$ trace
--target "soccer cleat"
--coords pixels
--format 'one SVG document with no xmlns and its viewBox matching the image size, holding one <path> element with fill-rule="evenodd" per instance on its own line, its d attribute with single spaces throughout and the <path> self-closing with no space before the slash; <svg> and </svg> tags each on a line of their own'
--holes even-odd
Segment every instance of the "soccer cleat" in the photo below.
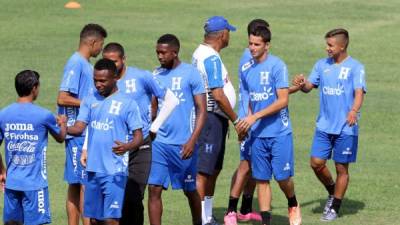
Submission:
<svg viewBox="0 0 400 225">
<path fill-rule="evenodd" d="M 301 225 L 302 220 L 301 215 L 300 205 L 299 205 L 295 207 L 289 207 L 288 210 L 289 221 L 290 225 Z"/>
<path fill-rule="evenodd" d="M 216 220 L 215 216 L 213 215 L 210 221 L 204 225 L 219 225 Z"/>
<path fill-rule="evenodd" d="M 332 221 L 338 218 L 338 215 L 335 210 L 331 208 L 332 209 L 327 210 L 329 211 L 321 217 L 321 221 L 328 222 Z"/>
<path fill-rule="evenodd" d="M 334 197 L 333 195 L 329 195 L 327 200 L 325 206 L 324 205 L 323 215 L 326 215 L 329 211 L 332 205 Z"/>
<path fill-rule="evenodd" d="M 237 215 L 237 219 L 241 222 L 247 222 L 251 220 L 254 221 L 262 221 L 261 215 L 257 212 L 253 212 L 255 211 L 245 214 L 241 214 L 240 211 Z"/>
<path fill-rule="evenodd" d="M 237 225 L 237 213 L 233 211 L 231 212 L 230 212 L 224 216 L 224 225 Z"/>
</svg>

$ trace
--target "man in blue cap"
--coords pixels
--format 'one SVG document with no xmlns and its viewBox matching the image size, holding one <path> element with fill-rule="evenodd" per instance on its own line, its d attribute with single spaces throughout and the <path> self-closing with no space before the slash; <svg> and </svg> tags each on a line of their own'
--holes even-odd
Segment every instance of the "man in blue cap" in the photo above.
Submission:
<svg viewBox="0 0 400 225">
<path fill-rule="evenodd" d="M 212 214 L 212 204 L 216 180 L 222 168 L 225 149 L 225 141 L 228 129 L 229 120 L 231 120 L 236 130 L 236 125 L 239 121 L 237 114 L 233 110 L 236 100 L 235 91 L 229 77 L 226 69 L 220 57 L 219 52 L 229 44 L 229 37 L 230 31 L 236 31 L 235 27 L 229 24 L 227 20 L 221 16 L 213 16 L 207 20 L 204 26 L 205 33 L 203 43 L 197 48 L 193 54 L 192 63 L 199 71 L 204 81 L 206 90 L 207 104 L 207 119 L 198 140 L 199 150 L 199 155 L 197 167 L 198 171 L 197 176 L 197 188 L 202 201 L 202 216 L 203 224 L 216 224 Z"/>
</svg>

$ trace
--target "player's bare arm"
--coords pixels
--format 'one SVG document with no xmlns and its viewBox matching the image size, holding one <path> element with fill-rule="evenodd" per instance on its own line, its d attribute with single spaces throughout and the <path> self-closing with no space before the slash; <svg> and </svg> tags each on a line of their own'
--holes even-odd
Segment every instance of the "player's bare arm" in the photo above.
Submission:
<svg viewBox="0 0 400 225">
<path fill-rule="evenodd" d="M 0 152 L 0 188 L 3 189 L 4 189 L 5 182 L 6 178 L 6 169 L 3 163 L 2 156 Z M 0 143 L 1 145 L 1 140 Z"/>
<path fill-rule="evenodd" d="M 80 105 L 80 101 L 79 99 L 72 96 L 69 92 L 61 91 L 60 91 L 57 98 L 57 104 L 61 106 L 70 106 L 79 107 Z"/>
<path fill-rule="evenodd" d="M 65 137 L 67 133 L 67 117 L 64 115 L 58 115 L 57 118 L 57 123 L 60 128 L 60 133 L 54 133 L 50 132 L 50 133 L 55 140 L 59 143 L 62 143 L 65 139 Z"/>
<path fill-rule="evenodd" d="M 84 131 L 87 125 L 87 124 L 81 121 L 76 121 L 74 125 L 69 127 L 67 127 L 67 134 L 74 136 L 78 136 L 82 134 Z"/>
<path fill-rule="evenodd" d="M 131 142 L 125 143 L 117 140 L 113 143 L 115 143 L 115 145 L 112 149 L 115 154 L 120 155 L 121 155 L 127 152 L 128 151 L 134 151 L 138 149 L 143 143 L 143 137 L 141 129 L 137 129 L 133 131 L 133 138 Z"/>
<path fill-rule="evenodd" d="M 232 108 L 227 97 L 226 96 L 223 90 L 223 88 L 215 88 L 211 90 L 214 98 L 218 105 L 221 109 L 229 118 L 233 123 L 238 117 Z"/>
<path fill-rule="evenodd" d="M 245 118 L 239 122 L 237 126 L 238 126 L 239 130 L 247 132 L 254 123 L 261 118 L 269 116 L 278 112 L 282 109 L 288 106 L 289 98 L 289 92 L 288 88 L 284 88 L 282 89 L 277 89 L 277 97 L 278 97 L 276 101 L 267 107 L 260 111 L 250 115 Z"/>
<path fill-rule="evenodd" d="M 193 132 L 189 140 L 183 146 L 182 159 L 186 159 L 191 157 L 193 153 L 194 148 L 198 138 L 205 123 L 207 115 L 206 108 L 206 98 L 205 94 L 200 94 L 202 95 L 196 95 L 194 96 L 194 100 L 196 111 L 196 116 L 195 127 Z"/>
<path fill-rule="evenodd" d="M 357 114 L 361 108 L 364 97 L 364 91 L 361 89 L 356 89 L 355 92 L 355 96 L 353 105 L 351 109 L 348 113 L 347 118 L 347 123 L 351 126 L 355 125 L 357 122 Z"/>
<path fill-rule="evenodd" d="M 212 89 L 212 94 L 215 100 L 220 108 L 229 118 L 232 122 L 233 124 L 234 122 L 235 129 L 238 134 L 242 133 L 241 130 L 238 129 L 238 117 L 237 115 L 232 108 L 230 104 L 228 99 L 224 93 L 224 92 L 222 88 L 214 88 L 216 89 Z"/>
</svg>

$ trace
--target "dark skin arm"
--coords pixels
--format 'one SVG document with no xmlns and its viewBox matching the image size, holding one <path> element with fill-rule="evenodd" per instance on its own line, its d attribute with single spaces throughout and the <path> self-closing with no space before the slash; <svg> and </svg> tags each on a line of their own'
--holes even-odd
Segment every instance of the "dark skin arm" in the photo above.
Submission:
<svg viewBox="0 0 400 225">
<path fill-rule="evenodd" d="M 57 104 L 61 106 L 72 106 L 79 107 L 80 105 L 80 101 L 79 99 L 72 96 L 71 93 L 63 91 L 60 91 L 57 98 Z"/>
<path fill-rule="evenodd" d="M 3 191 L 4 190 L 6 178 L 6 169 L 3 163 L 2 156 L 0 152 L 0 187 Z M 1 140 L 0 143 L 1 145 Z"/>
<path fill-rule="evenodd" d="M 133 133 L 133 139 L 131 142 L 125 143 L 122 142 L 117 140 L 113 142 L 115 143 L 115 145 L 112 149 L 113 152 L 118 155 L 122 155 L 128 151 L 132 151 L 136 150 L 142 145 L 143 141 L 143 137 L 141 129 L 135 129 Z"/>
<path fill-rule="evenodd" d="M 84 131 L 87 125 L 87 124 L 81 121 L 76 121 L 74 125 L 73 126 L 67 127 L 67 132 L 68 134 L 73 136 L 77 136 L 81 135 Z"/>
<path fill-rule="evenodd" d="M 286 88 L 282 89 L 277 89 L 277 100 L 273 103 L 267 107 L 258 112 L 249 115 L 238 123 L 238 127 L 241 131 L 246 132 L 247 132 L 254 123 L 258 120 L 264 117 L 269 116 L 278 112 L 282 109 L 288 106 L 289 98 L 289 90 Z"/>
<path fill-rule="evenodd" d="M 228 117 L 232 122 L 236 120 L 238 118 L 236 114 L 232 108 L 227 97 L 226 96 L 222 88 L 215 88 L 211 90 L 211 91 L 214 98 L 220 108 Z"/>
<path fill-rule="evenodd" d="M 195 95 L 194 98 L 195 105 L 196 111 L 196 115 L 195 128 L 190 138 L 183 146 L 182 151 L 182 156 L 181 154 L 182 159 L 187 159 L 191 157 L 193 153 L 195 145 L 203 127 L 205 123 L 207 115 L 206 108 L 206 98 L 205 94 L 200 94 L 202 95 Z"/>
</svg>

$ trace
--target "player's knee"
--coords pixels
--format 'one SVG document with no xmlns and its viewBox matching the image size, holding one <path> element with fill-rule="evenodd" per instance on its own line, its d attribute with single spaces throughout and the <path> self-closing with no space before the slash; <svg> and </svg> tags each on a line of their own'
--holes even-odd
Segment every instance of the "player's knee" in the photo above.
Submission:
<svg viewBox="0 0 400 225">
<path fill-rule="evenodd" d="M 197 190 L 193 190 L 195 191 L 184 191 L 185 196 L 190 199 L 192 199 L 198 197 L 200 198 L 198 193 Z"/>
<path fill-rule="evenodd" d="M 148 189 L 149 191 L 149 198 L 152 199 L 157 199 L 161 198 L 162 187 L 160 186 L 153 185 L 149 185 Z"/>
<path fill-rule="evenodd" d="M 310 161 L 310 166 L 315 172 L 319 172 L 323 170 L 324 168 L 325 170 L 326 164 L 325 162 L 321 162 L 313 160 Z"/>
<path fill-rule="evenodd" d="M 93 225 L 97 225 L 98 224 L 96 219 L 92 218 L 90 218 L 90 224 Z"/>
</svg>

